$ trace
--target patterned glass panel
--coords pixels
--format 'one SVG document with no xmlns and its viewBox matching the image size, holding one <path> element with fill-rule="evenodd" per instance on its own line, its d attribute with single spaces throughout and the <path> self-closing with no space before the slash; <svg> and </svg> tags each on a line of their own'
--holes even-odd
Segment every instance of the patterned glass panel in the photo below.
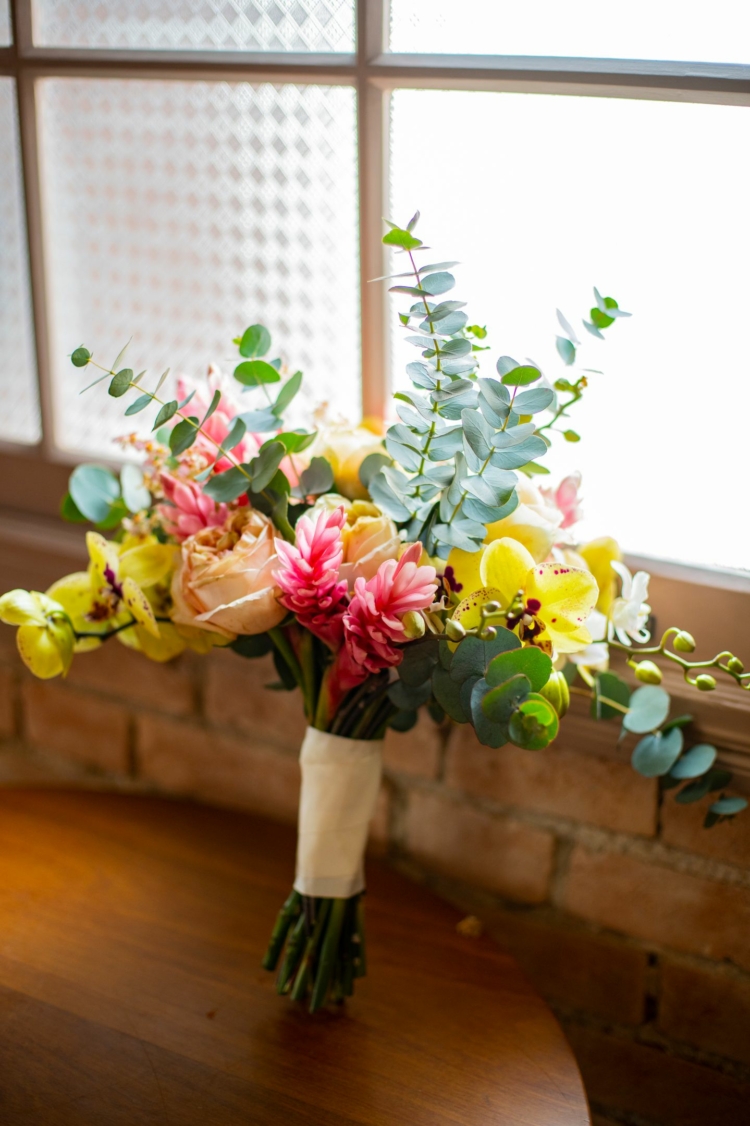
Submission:
<svg viewBox="0 0 750 1126">
<path fill-rule="evenodd" d="M 595 0 L 525 0 L 521 4 L 492 0 L 391 0 L 390 49 L 395 52 L 417 52 L 683 60 L 741 63 L 750 62 L 750 6 L 746 0 L 714 0 L 709 7 L 703 0 L 629 0 L 626 8 L 601 3 Z"/>
<path fill-rule="evenodd" d="M 106 0 L 33 0 L 34 37 L 36 45 L 61 47 L 178 50 L 332 52 L 354 52 L 354 0 L 179 0 Z"/>
<path fill-rule="evenodd" d="M 360 408 L 354 92 L 347 87 L 283 86 L 194 82 L 49 78 L 40 84 L 52 334 L 59 444 L 70 449 L 111 452 L 111 437 L 132 428 L 123 419 L 123 406 L 98 387 L 79 399 L 80 375 L 66 357 L 82 341 L 109 363 L 132 334 L 128 365 L 157 375 L 164 369 L 200 376 L 211 360 L 229 371 L 238 358 L 231 339 L 251 323 L 266 323 L 285 359 L 305 372 L 309 403 L 327 399 L 335 409 L 355 418 Z"/>
<path fill-rule="evenodd" d="M 9 0 L 0 0 L 0 46 L 7 46 L 11 44 L 12 40 L 12 34 L 9 5 Z"/>
<path fill-rule="evenodd" d="M 0 352 L 2 359 L 0 366 L 0 439 L 32 444 L 40 439 L 40 424 L 32 327 L 32 317 L 28 271 L 25 217 L 22 192 L 18 129 L 14 84 L 11 78 L 0 78 Z"/>
<path fill-rule="evenodd" d="M 594 369 L 583 401 L 571 411 L 568 425 L 583 436 L 579 444 L 556 443 L 546 462 L 557 475 L 578 468 L 583 472 L 584 537 L 612 533 L 629 551 L 693 563 L 750 569 L 750 533 L 744 496 L 750 411 L 750 367 L 745 310 L 750 308 L 750 217 L 747 196 L 747 107 L 538 95 L 401 90 L 393 95 L 392 201 L 388 216 L 404 223 L 418 207 L 423 215 L 417 233 L 429 242 L 437 259 L 460 259 L 455 296 L 466 301 L 472 323 L 486 324 L 491 352 L 479 354 L 481 370 L 488 375 L 498 354 L 534 358 L 552 380 L 569 373 L 557 356 L 555 308 L 559 306 L 582 338 L 581 366 Z M 592 338 L 580 324 L 593 302 L 592 286 L 615 297 L 633 316 L 612 326 L 605 343 Z M 442 136 L 472 135 L 497 141 L 472 147 L 470 165 L 437 157 L 425 122 L 439 122 Z M 398 339 L 393 374 L 398 382 L 415 349 Z"/>
</svg>

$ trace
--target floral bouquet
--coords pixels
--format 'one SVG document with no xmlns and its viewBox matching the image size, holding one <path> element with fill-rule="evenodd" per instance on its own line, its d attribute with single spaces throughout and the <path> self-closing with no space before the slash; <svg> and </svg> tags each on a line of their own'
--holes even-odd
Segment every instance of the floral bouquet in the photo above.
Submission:
<svg viewBox="0 0 750 1126">
<path fill-rule="evenodd" d="M 388 727 L 408 732 L 425 706 L 436 723 L 472 724 L 481 743 L 499 750 L 507 742 L 535 753 L 554 741 L 573 692 L 589 697 L 594 717 L 621 721 L 623 737 L 636 735 L 632 766 L 689 802 L 713 793 L 707 824 L 734 816 L 747 802 L 723 793 L 731 775 L 715 766 L 717 750 L 704 742 L 685 748 L 686 716 L 672 717 L 658 661 L 678 666 L 698 691 L 711 691 L 718 670 L 748 690 L 750 675 L 728 651 L 706 661 L 693 661 L 694 638 L 675 627 L 650 645 L 646 573 L 629 574 L 614 540 L 576 543 L 579 477 L 570 475 L 555 488 L 537 487 L 547 472 L 539 462 L 554 439 L 579 440 L 565 420 L 588 386 L 589 369 L 574 371 L 581 343 L 561 312 L 557 351 L 568 374 L 549 383 L 535 364 L 500 355 L 491 374 L 478 375 L 487 330 L 470 324 L 462 302 L 444 297 L 455 286 L 450 263 L 416 264 L 425 247 L 413 233 L 417 216 L 404 228 L 393 225 L 383 241 L 403 254 L 409 266 L 391 289 L 410 301 L 398 320 L 420 357 L 406 367 L 413 389 L 395 395 L 397 422 L 384 433 L 365 427 L 287 428 L 283 420 L 303 381 L 269 356 L 272 338 L 257 324 L 234 341 L 240 351 L 231 387 L 210 368 L 206 394 L 179 381 L 176 399 L 161 396 L 168 372 L 146 390 L 145 372 L 100 364 L 81 346 L 70 357 L 77 368 L 97 367 L 113 398 L 130 396 L 126 417 L 157 407 L 149 438 L 132 435 L 122 441 L 142 457 L 115 474 L 101 464 L 76 467 L 61 509 L 66 519 L 94 524 L 87 534 L 89 569 L 61 578 L 45 593 L 14 590 L 0 598 L 0 619 L 16 626 L 19 652 L 33 673 L 44 678 L 67 674 L 74 654 L 93 651 L 112 637 L 156 661 L 169 661 L 187 648 L 203 652 L 226 645 L 245 658 L 272 653 L 280 681 L 272 688 L 300 690 L 308 725 L 301 752 L 302 776 L 296 878 L 274 928 L 263 965 L 278 972 L 277 990 L 318 1009 L 330 998 L 341 1002 L 365 970 L 363 852 L 380 783 L 382 741 Z M 595 290 L 595 303 L 582 326 L 595 339 L 628 313 Z M 614 652 L 637 681 L 633 687 L 608 666 Z M 249 409 L 231 389 L 250 392 L 256 400 Z"/>
</svg>

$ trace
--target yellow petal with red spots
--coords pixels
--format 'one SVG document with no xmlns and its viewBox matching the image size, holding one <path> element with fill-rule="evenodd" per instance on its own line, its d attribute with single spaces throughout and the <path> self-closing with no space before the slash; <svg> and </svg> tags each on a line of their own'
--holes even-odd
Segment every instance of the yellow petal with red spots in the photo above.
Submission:
<svg viewBox="0 0 750 1126">
<path fill-rule="evenodd" d="M 501 602 L 500 591 L 493 588 L 484 588 L 472 593 L 457 606 L 452 616 L 457 621 L 467 630 L 481 627 L 484 623 L 481 614 L 481 608 L 489 602 Z"/>
<path fill-rule="evenodd" d="M 157 624 L 153 610 L 149 601 L 145 594 L 131 577 L 124 579 L 122 586 L 124 602 L 136 621 L 155 637 L 160 637 L 158 622 Z"/>
<path fill-rule="evenodd" d="M 560 563 L 544 563 L 535 565 L 527 580 L 525 591 L 525 605 L 527 610 L 546 626 L 541 638 L 550 640 L 558 652 L 574 652 L 590 643 L 590 636 L 584 624 L 597 602 L 598 588 L 594 576 L 588 571 L 569 567 Z"/>
<path fill-rule="evenodd" d="M 512 603 L 519 591 L 524 590 L 529 572 L 535 565 L 532 555 L 521 543 L 513 539 L 506 537 L 494 541 L 488 545 L 483 554 L 480 565 L 480 574 L 484 586 L 493 588 L 501 594 L 498 600 L 504 609 Z"/>
<path fill-rule="evenodd" d="M 451 590 L 463 599 L 484 586 L 480 574 L 480 565 L 484 550 L 473 552 L 467 552 L 457 548 L 452 548 L 445 564 L 445 573 Z"/>
<path fill-rule="evenodd" d="M 86 535 L 86 543 L 90 561 L 90 568 L 96 588 L 109 585 L 110 577 L 116 579 L 119 571 L 119 552 L 117 544 L 107 540 L 97 532 L 89 531 Z"/>
</svg>

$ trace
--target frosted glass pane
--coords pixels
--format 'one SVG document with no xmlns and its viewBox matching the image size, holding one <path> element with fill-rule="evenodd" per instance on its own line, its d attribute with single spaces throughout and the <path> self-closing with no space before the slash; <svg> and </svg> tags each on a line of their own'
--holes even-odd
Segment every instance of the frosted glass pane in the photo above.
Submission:
<svg viewBox="0 0 750 1126">
<path fill-rule="evenodd" d="M 33 0 L 34 43 L 42 46 L 173 50 L 354 52 L 354 0 L 179 0 L 105 0 Z"/>
<path fill-rule="evenodd" d="M 488 324 L 492 364 L 499 354 L 534 358 L 552 379 L 567 373 L 555 351 L 557 305 L 579 329 L 582 366 L 600 369 L 568 423 L 583 436 L 578 445 L 564 443 L 548 462 L 558 473 L 580 467 L 584 475 L 585 537 L 611 532 L 629 551 L 703 564 L 750 568 L 750 525 L 746 513 L 747 435 L 750 418 L 750 357 L 745 310 L 750 309 L 750 214 L 747 203 L 749 109 L 739 107 L 491 93 L 400 91 L 393 95 L 392 218 L 403 223 L 419 207 L 421 232 L 437 259 L 461 259 L 455 296 L 468 301 L 471 323 Z M 615 297 L 634 316 L 613 326 L 602 343 L 582 331 L 581 318 L 593 303 L 592 286 Z M 438 120 L 442 137 L 483 137 L 488 143 L 471 146 L 470 162 L 436 159 L 431 134 L 419 125 Z M 399 340 L 393 374 L 398 381 L 415 350 Z"/>
<path fill-rule="evenodd" d="M 0 78 L 0 356 L 0 439 L 32 444 L 40 439 L 40 427 L 28 272 L 25 218 L 22 191 L 17 118 L 14 84 L 11 78 Z"/>
<path fill-rule="evenodd" d="M 41 113 L 58 441 L 63 447 L 111 452 L 110 437 L 128 431 L 121 406 L 98 388 L 79 399 L 80 376 L 66 357 L 82 341 L 110 364 L 124 342 L 134 335 L 127 361 L 132 368 L 203 374 L 210 360 L 229 371 L 238 360 L 230 340 L 251 323 L 265 322 L 286 359 L 305 373 L 309 402 L 328 399 L 336 409 L 355 418 L 359 410 L 358 277 L 354 95 L 352 89 L 170 81 L 46 79 L 41 83 Z"/>
<path fill-rule="evenodd" d="M 529 0 L 519 4 L 503 0 L 398 0 L 391 0 L 391 50 L 398 52 L 422 52 L 682 60 L 740 63 L 750 62 L 750 6 L 746 0 L 716 0 L 708 6 L 704 0 L 629 0 L 628 5 L 603 4 L 596 0 Z"/>
<path fill-rule="evenodd" d="M 12 40 L 12 35 L 9 5 L 9 0 L 0 0 L 0 46 L 7 46 L 11 44 Z"/>
</svg>

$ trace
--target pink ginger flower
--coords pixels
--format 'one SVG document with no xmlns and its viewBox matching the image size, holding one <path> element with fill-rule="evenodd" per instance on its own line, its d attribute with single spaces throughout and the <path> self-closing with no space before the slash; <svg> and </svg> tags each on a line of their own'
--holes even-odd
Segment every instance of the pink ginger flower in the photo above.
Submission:
<svg viewBox="0 0 750 1126">
<path fill-rule="evenodd" d="M 338 578 L 343 556 L 341 530 L 345 521 L 345 509 L 340 506 L 333 511 L 321 512 L 316 519 L 305 517 L 301 518 L 296 527 L 296 546 L 281 540 L 276 541 L 279 561 L 274 577 L 282 592 L 279 600 L 284 607 L 294 613 L 301 624 L 335 651 L 341 646 L 343 638 L 343 616 L 346 608 L 347 582 Z"/>
<path fill-rule="evenodd" d="M 342 652 L 341 671 L 343 679 L 358 677 L 350 686 L 360 683 L 366 676 L 399 664 L 404 655 L 397 645 L 407 640 L 402 619 L 406 612 L 425 610 L 433 604 L 436 587 L 436 569 L 432 566 L 418 566 L 423 549 L 419 542 L 409 546 L 399 560 L 388 560 L 382 563 L 374 577 L 367 582 L 361 577 L 356 580 L 354 592 L 343 619 L 346 656 Z"/>
<path fill-rule="evenodd" d="M 580 504 L 579 492 L 582 478 L 580 472 L 575 472 L 562 480 L 556 490 L 548 489 L 541 490 L 547 502 L 553 505 L 562 513 L 563 517 L 560 527 L 566 529 L 582 519 L 583 513 Z"/>
<path fill-rule="evenodd" d="M 189 479 L 181 480 L 163 472 L 159 477 L 165 496 L 170 503 L 157 506 L 166 532 L 174 536 L 181 542 L 206 528 L 222 525 L 226 519 L 228 511 L 226 503 L 218 504 L 203 493 L 199 484 Z"/>
</svg>

